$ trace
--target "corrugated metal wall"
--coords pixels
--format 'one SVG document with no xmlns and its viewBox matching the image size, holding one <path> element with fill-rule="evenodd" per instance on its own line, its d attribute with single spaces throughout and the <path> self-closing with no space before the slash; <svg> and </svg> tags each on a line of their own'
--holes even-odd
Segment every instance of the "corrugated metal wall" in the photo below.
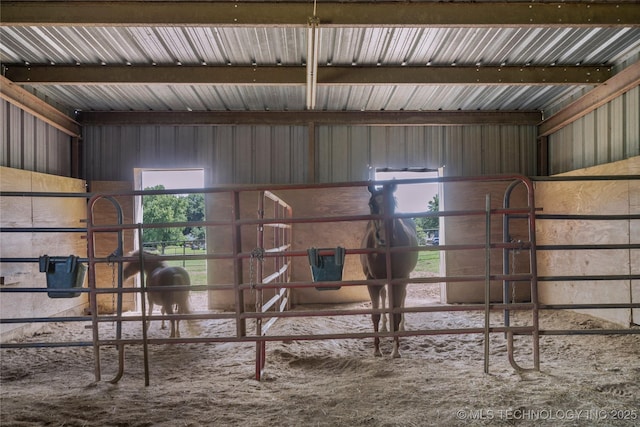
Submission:
<svg viewBox="0 0 640 427">
<path fill-rule="evenodd" d="M 307 157 L 307 127 L 290 126 L 89 126 L 84 128 L 86 180 L 120 180 L 133 181 L 133 168 L 202 168 L 212 171 L 206 185 L 235 183 L 239 184 L 262 183 L 301 183 L 306 181 Z"/>
<path fill-rule="evenodd" d="M 279 184 L 308 182 L 308 131 L 306 126 L 218 126 L 214 127 L 154 126 L 91 126 L 84 129 L 87 180 L 133 180 L 133 168 L 205 168 L 212 172 L 208 184 L 237 184 L 264 183 Z M 316 172 L 319 182 L 333 182 L 365 180 L 369 178 L 369 167 L 421 167 L 436 168 L 444 166 L 448 176 L 508 173 L 535 174 L 536 156 L 536 126 L 488 126 L 438 127 L 317 126 L 316 131 Z"/>
<path fill-rule="evenodd" d="M 308 129 L 303 126 L 150 126 L 88 126 L 83 129 L 86 176 L 87 180 L 133 180 L 133 168 L 204 168 L 213 171 L 209 184 L 234 183 L 308 183 Z M 320 183 L 369 179 L 369 167 L 444 167 L 447 176 L 510 173 L 536 175 L 536 126 L 417 126 L 397 127 L 337 126 L 316 126 L 316 174 Z M 640 155 L 640 88 L 635 88 L 549 137 L 549 159 L 550 173 L 555 174 L 616 161 Z M 71 159 L 71 142 L 69 136 L 5 101 L 0 101 L 1 133 L 0 166 L 70 177 Z"/>
<path fill-rule="evenodd" d="M 488 126 L 412 127 L 370 127 L 336 126 L 320 127 L 318 147 L 319 177 L 320 182 L 365 180 L 369 178 L 368 167 L 423 167 L 435 169 L 444 166 L 446 176 L 467 176 L 506 173 L 534 174 L 536 162 L 536 126 Z"/>
<path fill-rule="evenodd" d="M 13 168 L 68 177 L 71 176 L 71 137 L 4 100 L 0 100 L 0 139 L 1 143 L 0 156 L 0 165 Z"/>
<path fill-rule="evenodd" d="M 626 159 L 640 155 L 640 86 L 628 92 L 560 130 L 549 137 L 549 164 L 550 174 L 556 174 Z"/>
</svg>

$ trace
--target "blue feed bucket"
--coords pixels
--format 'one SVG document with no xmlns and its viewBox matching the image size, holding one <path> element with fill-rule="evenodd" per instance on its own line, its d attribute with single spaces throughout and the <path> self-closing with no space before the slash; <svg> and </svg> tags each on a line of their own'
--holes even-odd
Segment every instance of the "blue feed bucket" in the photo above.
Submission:
<svg viewBox="0 0 640 427">
<path fill-rule="evenodd" d="M 336 248 L 322 249 L 312 248 L 307 250 L 309 262 L 313 279 L 314 282 L 337 281 L 341 281 L 344 263 L 345 251 L 341 246 Z M 316 286 L 316 290 L 338 290 L 342 286 Z M 324 252 L 333 251 L 333 254 L 319 255 L 320 251 Z"/>
<path fill-rule="evenodd" d="M 87 269 L 86 265 L 78 261 L 78 257 L 73 255 L 66 257 L 51 257 L 44 255 L 39 258 L 39 262 L 40 272 L 46 273 L 47 289 L 66 289 L 81 288 L 84 282 L 85 274 Z M 78 292 L 47 292 L 48 298 L 72 298 L 77 297 L 82 293 Z"/>
</svg>

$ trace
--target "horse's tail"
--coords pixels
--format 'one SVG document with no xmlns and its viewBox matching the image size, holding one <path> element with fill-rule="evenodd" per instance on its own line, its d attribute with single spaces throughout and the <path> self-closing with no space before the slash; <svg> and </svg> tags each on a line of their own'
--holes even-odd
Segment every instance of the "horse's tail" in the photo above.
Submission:
<svg viewBox="0 0 640 427">
<path fill-rule="evenodd" d="M 191 314 L 192 312 L 190 302 L 190 298 L 189 291 L 185 291 L 177 304 L 178 313 L 183 314 Z M 199 323 L 195 320 L 190 319 L 185 321 L 188 331 L 191 336 L 197 336 L 201 335 L 201 329 Z M 185 270 L 184 275 L 180 274 L 176 274 L 175 277 L 176 282 L 184 286 L 190 286 L 190 279 L 188 275 Z"/>
<path fill-rule="evenodd" d="M 177 306 L 178 313 L 183 314 L 187 314 L 191 313 L 189 301 L 189 290 L 185 290 L 183 291 L 177 291 L 174 295 L 174 300 Z M 190 279 L 187 272 L 180 268 L 176 268 L 173 273 L 173 278 L 172 282 L 174 285 L 188 287 L 190 286 Z"/>
<path fill-rule="evenodd" d="M 202 335 L 202 329 L 199 321 L 193 319 L 189 319 L 185 321 L 189 334 L 193 337 Z M 187 296 L 183 303 L 182 307 L 179 307 L 183 314 L 191 314 L 192 312 L 190 306 L 189 300 L 189 296 Z"/>
</svg>

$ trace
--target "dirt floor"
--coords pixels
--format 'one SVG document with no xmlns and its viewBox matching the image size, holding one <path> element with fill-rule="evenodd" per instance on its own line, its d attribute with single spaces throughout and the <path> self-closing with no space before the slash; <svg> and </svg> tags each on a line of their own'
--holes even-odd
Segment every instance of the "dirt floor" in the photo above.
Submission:
<svg viewBox="0 0 640 427">
<path fill-rule="evenodd" d="M 467 334 L 408 337 L 401 341 L 401 359 L 390 359 L 391 341 L 383 340 L 383 358 L 374 358 L 372 340 L 291 341 L 267 343 L 267 371 L 262 382 L 254 380 L 255 345 L 227 343 L 173 345 L 167 344 L 150 346 L 150 386 L 145 387 L 142 350 L 140 346 L 127 346 L 124 378 L 116 385 L 108 383 L 117 368 L 115 349 L 102 349 L 102 382 L 94 382 L 93 348 L 1 349 L 1 426 L 346 426 L 567 425 L 639 426 L 640 420 L 640 335 L 610 336 L 550 336 L 540 338 L 541 372 L 517 372 L 508 364 L 506 342 L 502 334 L 491 334 L 489 375 L 483 372 L 484 336 Z M 303 334 L 360 331 L 372 331 L 369 316 L 338 316 L 330 318 L 278 320 L 271 334 Z M 484 313 L 443 312 L 407 315 L 406 329 L 482 327 Z M 588 329 L 616 327 L 588 316 L 566 312 L 542 313 L 541 326 L 548 329 Z M 91 340 L 91 332 L 79 324 L 50 324 L 42 333 L 24 340 L 39 341 Z M 437 287 L 426 285 L 410 287 L 406 306 L 423 306 L 437 303 Z M 235 325 L 229 321 L 207 320 L 195 325 L 199 336 L 232 335 Z M 523 366 L 531 366 L 531 339 L 523 337 L 516 340 L 518 360 Z M 124 337 L 141 337 L 140 324 L 125 323 Z M 150 337 L 162 338 L 168 335 L 155 321 L 149 331 Z M 349 305 L 349 308 L 368 308 L 368 303 Z"/>
</svg>

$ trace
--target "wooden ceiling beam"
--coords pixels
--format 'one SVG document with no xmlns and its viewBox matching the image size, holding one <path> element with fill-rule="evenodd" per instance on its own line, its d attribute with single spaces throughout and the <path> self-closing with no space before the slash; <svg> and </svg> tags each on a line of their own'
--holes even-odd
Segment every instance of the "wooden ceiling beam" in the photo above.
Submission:
<svg viewBox="0 0 640 427">
<path fill-rule="evenodd" d="M 543 137 L 556 132 L 571 123 L 586 115 L 630 90 L 640 85 L 640 60 L 632 65 L 626 68 L 608 80 L 603 84 L 590 91 L 583 96 L 555 114 L 544 120 L 539 127 L 539 137 Z"/>
<path fill-rule="evenodd" d="M 4 77 L 0 76 L 0 97 L 8 102 L 42 120 L 50 125 L 72 137 L 79 137 L 81 132 L 79 123 L 63 113 Z"/>
<path fill-rule="evenodd" d="M 124 66 L 17 66 L 7 65 L 5 76 L 14 82 L 22 84 L 83 85 L 97 84 L 101 85 L 116 84 L 162 84 L 271 85 L 304 85 L 306 81 L 306 67 L 284 66 L 247 67 L 235 66 Z M 318 85 L 424 85 L 433 84 L 496 85 L 500 84 L 517 85 L 592 85 L 601 83 L 612 77 L 611 67 L 589 66 L 565 66 L 545 67 L 537 66 L 519 67 L 515 66 L 495 67 L 490 66 L 476 67 L 454 66 L 450 67 L 430 66 L 382 66 L 378 67 L 340 66 L 327 66 L 318 68 Z"/>
<path fill-rule="evenodd" d="M 307 126 L 310 122 L 316 125 L 332 125 L 337 124 L 379 126 L 423 126 L 427 125 L 440 126 L 499 124 L 538 125 L 541 119 L 541 113 L 537 111 L 402 111 L 367 112 L 352 111 L 306 111 L 286 112 L 282 111 L 256 112 L 234 111 L 199 112 L 170 112 L 159 111 L 155 112 L 80 112 L 78 120 L 84 125 L 146 125 L 151 124 L 174 125 L 293 125 Z"/>
<path fill-rule="evenodd" d="M 591 26 L 640 26 L 640 7 L 633 3 L 587 2 L 574 3 L 489 2 L 446 2 L 364 1 L 350 2 L 328 1 L 317 3 L 317 14 L 321 26 L 342 27 L 382 27 L 409 26 L 416 27 L 437 26 L 441 27 L 472 26 L 500 27 Z M 205 26 L 306 26 L 308 17 L 313 15 L 313 3 L 297 1 L 267 2 L 199 1 L 84 1 L 55 2 L 51 1 L 9 1 L 0 2 L 0 13 L 3 25 L 70 26 L 155 26 L 172 25 Z"/>
</svg>

